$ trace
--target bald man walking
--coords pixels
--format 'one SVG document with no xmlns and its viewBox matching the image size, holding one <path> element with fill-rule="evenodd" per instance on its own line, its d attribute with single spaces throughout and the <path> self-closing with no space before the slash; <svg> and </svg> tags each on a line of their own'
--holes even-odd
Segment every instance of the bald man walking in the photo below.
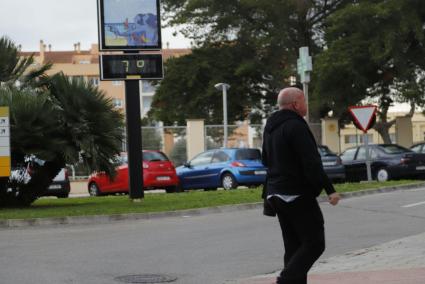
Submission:
<svg viewBox="0 0 425 284">
<path fill-rule="evenodd" d="M 307 123 L 303 118 L 306 114 L 307 108 L 303 92 L 296 88 L 285 88 L 279 93 L 277 102 L 280 110 L 273 113 L 267 121 L 263 139 L 263 163 L 268 168 L 266 189 L 264 193 L 265 207 L 269 206 L 277 214 L 281 229 L 285 248 L 284 261 L 284 268 L 276 280 L 276 284 L 306 284 L 308 271 L 323 252 L 325 248 L 324 221 L 322 213 L 316 198 L 324 188 L 328 196 L 330 204 L 336 205 L 340 198 L 324 171 L 316 143 Z"/>
</svg>

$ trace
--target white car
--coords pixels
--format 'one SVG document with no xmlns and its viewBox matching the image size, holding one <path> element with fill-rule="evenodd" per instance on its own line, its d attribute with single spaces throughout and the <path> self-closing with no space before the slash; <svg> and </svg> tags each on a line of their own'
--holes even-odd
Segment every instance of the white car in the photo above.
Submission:
<svg viewBox="0 0 425 284">
<path fill-rule="evenodd" d="M 67 169 L 63 168 L 62 168 L 60 172 L 58 174 L 53 180 L 53 181 L 44 195 L 45 196 L 55 196 L 59 198 L 66 198 L 69 196 L 70 190 L 70 182 Z"/>
</svg>

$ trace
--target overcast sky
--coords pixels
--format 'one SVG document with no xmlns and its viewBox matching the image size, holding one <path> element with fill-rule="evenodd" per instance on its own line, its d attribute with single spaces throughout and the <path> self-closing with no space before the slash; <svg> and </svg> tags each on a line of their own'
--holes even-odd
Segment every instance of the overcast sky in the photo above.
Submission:
<svg viewBox="0 0 425 284">
<path fill-rule="evenodd" d="M 98 42 L 97 21 L 97 0 L 0 0 L 0 36 L 6 35 L 12 39 L 17 45 L 21 44 L 24 51 L 39 51 L 39 42 L 42 38 L 46 45 L 51 44 L 53 51 L 64 50 L 73 50 L 74 43 L 81 42 L 81 48 L 86 50 L 89 49 L 91 44 Z M 174 29 L 162 29 L 163 48 L 167 47 L 165 42 L 169 42 L 171 48 L 182 48 L 190 46 L 190 41 L 181 36 L 176 37 L 172 36 Z"/>
</svg>

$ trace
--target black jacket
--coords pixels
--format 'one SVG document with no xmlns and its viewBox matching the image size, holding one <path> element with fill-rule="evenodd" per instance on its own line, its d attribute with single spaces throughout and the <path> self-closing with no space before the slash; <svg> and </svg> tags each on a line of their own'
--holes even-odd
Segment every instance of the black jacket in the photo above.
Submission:
<svg viewBox="0 0 425 284">
<path fill-rule="evenodd" d="M 317 197 L 324 188 L 328 195 L 335 192 L 334 188 L 323 169 L 321 158 L 318 152 L 317 145 L 308 125 L 303 118 L 293 111 L 289 110 L 279 110 L 271 115 L 266 124 L 263 137 L 263 149 L 262 156 L 263 164 L 268 168 L 267 177 L 266 191 L 264 195 L 278 194 L 283 195 L 308 195 Z"/>
</svg>

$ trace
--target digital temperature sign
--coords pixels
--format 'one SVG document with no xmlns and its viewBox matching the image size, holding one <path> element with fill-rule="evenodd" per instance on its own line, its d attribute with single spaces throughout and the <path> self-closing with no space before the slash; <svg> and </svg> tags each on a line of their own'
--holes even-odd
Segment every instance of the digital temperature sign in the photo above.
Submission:
<svg viewBox="0 0 425 284">
<path fill-rule="evenodd" d="M 121 55 L 100 55 L 100 66 L 101 80 L 132 80 L 155 79 L 163 79 L 163 62 L 161 54 L 123 54 Z"/>
</svg>

